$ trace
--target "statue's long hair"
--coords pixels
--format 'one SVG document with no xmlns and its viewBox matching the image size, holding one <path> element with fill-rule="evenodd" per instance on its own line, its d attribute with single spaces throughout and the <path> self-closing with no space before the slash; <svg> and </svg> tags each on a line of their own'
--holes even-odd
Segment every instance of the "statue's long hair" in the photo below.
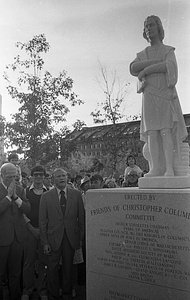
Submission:
<svg viewBox="0 0 190 300">
<path fill-rule="evenodd" d="M 144 22 L 143 38 L 144 37 L 149 43 L 149 38 L 147 37 L 145 28 L 146 22 L 148 18 L 153 18 L 155 21 L 157 25 L 159 34 L 159 38 L 162 43 L 163 40 L 165 35 L 164 32 L 163 26 L 161 21 L 159 17 L 154 15 L 150 15 L 152 16 L 148 16 Z"/>
</svg>

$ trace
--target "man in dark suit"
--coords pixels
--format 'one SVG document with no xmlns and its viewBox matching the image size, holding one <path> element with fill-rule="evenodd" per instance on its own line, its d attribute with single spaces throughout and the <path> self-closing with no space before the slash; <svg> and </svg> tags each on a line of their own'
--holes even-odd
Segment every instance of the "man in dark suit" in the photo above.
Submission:
<svg viewBox="0 0 190 300">
<path fill-rule="evenodd" d="M 15 183 L 15 179 L 17 175 L 17 170 L 15 166 L 11 163 L 7 163 L 2 166 L 0 171 L 1 173 L 2 181 L 0 184 L 0 299 L 3 299 L 3 295 L 2 280 L 7 268 L 8 273 L 9 291 L 9 299 L 12 300 L 20 299 L 20 281 L 22 265 L 23 251 L 24 244 L 24 240 L 27 234 L 25 222 L 23 217 L 23 213 L 28 213 L 30 210 L 30 204 L 26 198 L 24 188 L 20 186 Z"/>
<path fill-rule="evenodd" d="M 54 181 L 54 188 L 42 194 L 40 203 L 39 216 L 40 236 L 44 251 L 48 256 L 48 271 L 47 275 L 49 298 L 52 299 L 59 299 L 59 289 L 60 285 L 58 280 L 59 276 L 60 258 L 62 259 L 61 278 L 62 297 L 65 300 L 71 299 L 72 281 L 72 275 L 74 252 L 81 247 L 84 236 L 84 207 L 81 193 L 74 189 L 67 187 L 67 172 L 59 167 L 52 174 Z"/>
</svg>

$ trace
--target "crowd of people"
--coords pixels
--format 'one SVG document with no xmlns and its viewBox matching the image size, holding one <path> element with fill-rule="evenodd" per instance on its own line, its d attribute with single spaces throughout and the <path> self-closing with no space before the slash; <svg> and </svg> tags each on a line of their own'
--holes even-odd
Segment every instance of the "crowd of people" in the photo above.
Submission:
<svg viewBox="0 0 190 300">
<path fill-rule="evenodd" d="M 111 175 L 104 177 L 98 173 L 91 173 L 82 171 L 80 174 L 76 174 L 73 178 L 69 172 L 67 172 L 67 179 L 68 177 L 67 185 L 80 191 L 83 193 L 87 190 L 91 188 L 107 188 L 130 187 L 138 187 L 138 181 L 139 177 L 143 177 L 148 171 L 146 170 L 142 170 L 136 163 L 136 159 L 133 154 L 129 154 L 126 158 L 126 167 L 124 171 L 124 174 L 116 175 L 117 171 Z M 19 178 L 21 183 L 24 188 L 31 185 L 33 180 L 32 176 L 27 175 L 27 172 L 20 172 Z M 53 185 L 53 179 L 50 172 L 46 171 L 45 175 L 43 182 L 47 189 L 50 189 Z M 101 181 L 101 185 L 97 187 L 95 186 L 93 181 L 94 175 L 98 176 L 99 180 Z M 93 182 L 93 184 L 90 183 Z"/>
<path fill-rule="evenodd" d="M 15 300 L 20 299 L 25 300 L 29 300 L 36 287 L 39 295 L 42 300 L 53 299 L 59 299 L 60 295 L 64 299 L 70 299 L 76 296 L 76 283 L 84 286 L 86 279 L 86 266 L 85 262 L 86 258 L 85 239 L 85 210 L 87 198 L 86 192 L 90 189 L 129 187 L 134 187 L 138 186 L 138 178 L 143 175 L 143 171 L 136 165 L 136 161 L 134 155 L 129 155 L 126 160 L 126 168 L 124 174 L 116 177 L 112 176 L 103 178 L 100 174 L 96 173 L 92 174 L 78 174 L 73 178 L 68 172 L 61 168 L 57 168 L 51 172 L 47 172 L 43 165 L 37 165 L 31 169 L 30 175 L 22 172 L 18 164 L 18 155 L 15 153 L 9 155 L 8 162 L 3 164 L 1 168 L 0 201 L 0 299 L 3 299 L 3 286 L 7 286 L 9 291 L 9 300 Z"/>
</svg>

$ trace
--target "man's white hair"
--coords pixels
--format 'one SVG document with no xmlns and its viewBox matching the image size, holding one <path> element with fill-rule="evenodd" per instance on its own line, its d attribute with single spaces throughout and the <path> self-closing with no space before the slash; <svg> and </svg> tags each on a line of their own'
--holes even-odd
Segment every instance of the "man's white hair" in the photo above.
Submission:
<svg viewBox="0 0 190 300">
<path fill-rule="evenodd" d="M 1 166 L 0 171 L 1 176 L 6 174 L 6 170 L 9 169 L 15 169 L 17 171 L 16 167 L 11 163 L 5 163 Z"/>
</svg>

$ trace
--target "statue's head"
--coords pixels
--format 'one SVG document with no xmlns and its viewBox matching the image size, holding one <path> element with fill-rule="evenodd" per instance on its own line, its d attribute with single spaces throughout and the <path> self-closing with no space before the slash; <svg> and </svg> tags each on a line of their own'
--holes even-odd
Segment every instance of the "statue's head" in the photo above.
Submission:
<svg viewBox="0 0 190 300">
<path fill-rule="evenodd" d="M 164 31 L 162 23 L 159 17 L 154 15 L 150 15 L 152 16 L 149 16 L 145 19 L 144 23 L 143 36 L 148 42 L 150 41 L 146 33 L 146 28 L 145 26 L 148 19 L 150 18 L 154 19 L 157 25 L 159 38 L 161 42 L 163 41 L 164 37 Z"/>
</svg>

